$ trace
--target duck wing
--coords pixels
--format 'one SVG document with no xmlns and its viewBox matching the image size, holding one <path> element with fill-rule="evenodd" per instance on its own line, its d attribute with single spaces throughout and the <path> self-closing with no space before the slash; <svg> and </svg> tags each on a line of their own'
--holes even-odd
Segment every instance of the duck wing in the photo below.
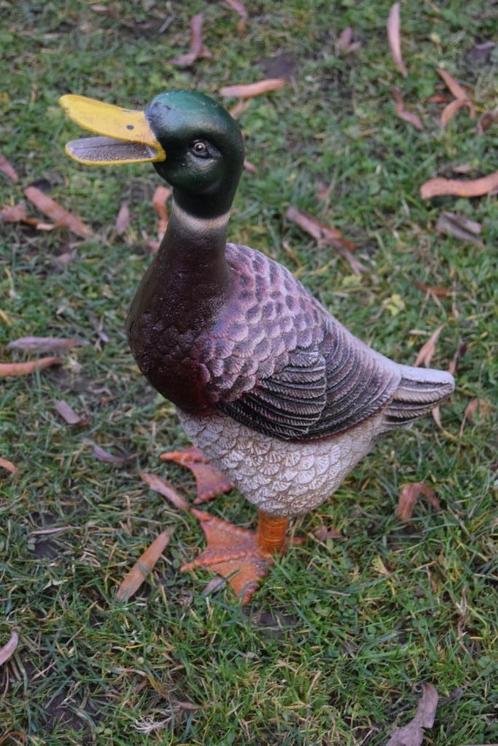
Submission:
<svg viewBox="0 0 498 746">
<path fill-rule="evenodd" d="M 401 376 L 396 364 L 376 353 L 354 337 L 332 318 L 333 323 L 321 349 L 302 350 L 298 348 L 289 354 L 289 364 L 269 377 L 260 380 L 252 390 L 233 401 L 220 403 L 217 408 L 243 424 L 262 433 L 285 440 L 306 440 L 323 438 L 338 434 L 360 423 L 382 409 L 392 398 L 398 386 Z"/>
<path fill-rule="evenodd" d="M 228 244 L 227 254 L 232 270 L 232 292 L 223 305 L 216 323 L 206 336 L 200 357 L 208 372 L 208 388 L 214 408 L 257 431 L 284 440 L 303 440 L 323 438 L 345 431 L 379 411 L 393 396 L 402 377 L 399 366 L 370 348 L 354 336 L 323 307 L 282 265 L 247 247 Z"/>
</svg>

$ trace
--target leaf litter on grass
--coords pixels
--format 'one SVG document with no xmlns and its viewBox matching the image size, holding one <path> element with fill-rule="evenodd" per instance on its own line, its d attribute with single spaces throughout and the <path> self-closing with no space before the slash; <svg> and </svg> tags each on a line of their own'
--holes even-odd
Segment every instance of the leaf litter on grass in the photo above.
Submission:
<svg viewBox="0 0 498 746">
<path fill-rule="evenodd" d="M 172 536 L 174 529 L 170 528 L 162 532 L 143 553 L 122 581 L 116 593 L 116 599 L 120 601 L 128 601 L 139 589 L 147 577 L 153 569 L 168 545 Z"/>
</svg>

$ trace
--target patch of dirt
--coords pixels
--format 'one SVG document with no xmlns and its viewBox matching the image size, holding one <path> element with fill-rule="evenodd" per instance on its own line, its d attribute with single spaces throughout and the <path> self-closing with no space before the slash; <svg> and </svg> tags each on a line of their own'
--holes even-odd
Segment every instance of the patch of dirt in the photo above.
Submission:
<svg viewBox="0 0 498 746">
<path fill-rule="evenodd" d="M 283 78 L 289 80 L 293 77 L 297 67 L 297 58 L 290 52 L 283 51 L 275 55 L 264 59 L 259 63 L 267 78 Z"/>
</svg>

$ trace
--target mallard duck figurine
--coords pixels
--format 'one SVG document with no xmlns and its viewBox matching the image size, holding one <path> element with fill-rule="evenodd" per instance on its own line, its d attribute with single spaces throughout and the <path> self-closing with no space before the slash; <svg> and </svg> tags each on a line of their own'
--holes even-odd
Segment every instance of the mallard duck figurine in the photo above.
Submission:
<svg viewBox="0 0 498 746">
<path fill-rule="evenodd" d="M 398 364 L 363 344 L 326 310 L 285 267 L 256 250 L 226 241 L 229 213 L 243 167 L 244 147 L 240 127 L 221 105 L 203 93 L 181 90 L 159 94 L 141 113 L 73 95 L 62 96 L 61 104 L 71 119 L 96 135 L 67 143 L 66 154 L 84 165 L 101 165 L 150 162 L 173 189 L 171 217 L 158 252 L 142 280 L 126 321 L 129 343 L 139 368 L 156 390 L 176 405 L 179 418 L 188 436 L 260 511 L 256 533 L 198 511 L 209 547 L 185 569 L 202 565 L 230 578 L 233 587 L 247 602 L 275 555 L 285 550 L 288 519 L 314 509 L 333 493 L 382 433 L 411 424 L 453 393 L 455 380 L 447 372 Z"/>
</svg>

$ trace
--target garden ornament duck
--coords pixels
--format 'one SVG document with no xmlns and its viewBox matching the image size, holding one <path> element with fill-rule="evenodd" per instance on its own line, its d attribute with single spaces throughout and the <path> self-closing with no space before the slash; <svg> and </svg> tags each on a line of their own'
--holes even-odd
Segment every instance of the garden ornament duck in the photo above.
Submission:
<svg viewBox="0 0 498 746">
<path fill-rule="evenodd" d="M 233 525 L 196 510 L 208 540 L 207 549 L 184 569 L 203 566 L 230 578 L 231 585 L 246 603 L 276 555 L 285 551 L 288 518 L 312 511 L 331 495 L 382 434 L 411 424 L 453 393 L 455 380 L 448 372 L 399 364 L 368 347 L 331 315 L 285 267 L 256 250 L 226 241 L 229 213 L 243 167 L 244 147 L 240 127 L 221 105 L 200 92 L 181 90 L 158 94 L 143 112 L 129 110 L 76 95 L 64 95 L 59 102 L 72 120 L 96 135 L 68 142 L 65 153 L 85 166 L 150 162 L 173 189 L 171 216 L 159 249 L 140 284 L 127 318 L 128 341 L 140 370 L 156 390 L 175 404 L 182 426 L 189 437 L 258 509 L 259 521 L 256 533 Z"/>
</svg>

